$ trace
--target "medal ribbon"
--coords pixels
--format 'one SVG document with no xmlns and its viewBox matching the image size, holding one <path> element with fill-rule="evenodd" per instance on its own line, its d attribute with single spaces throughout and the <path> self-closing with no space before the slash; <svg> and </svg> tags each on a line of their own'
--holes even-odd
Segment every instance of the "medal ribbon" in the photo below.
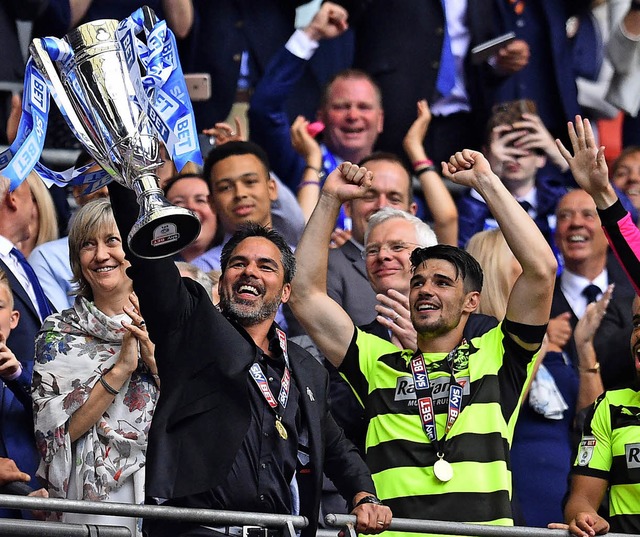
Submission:
<svg viewBox="0 0 640 537">
<path fill-rule="evenodd" d="M 291 381 L 290 364 L 288 355 L 286 334 L 280 329 L 276 327 L 276 332 L 283 355 L 285 366 L 280 388 L 278 399 L 274 397 L 264 373 L 258 363 L 254 362 L 250 369 L 250 373 L 263 396 L 271 408 L 275 411 L 276 419 L 280 421 L 288 403 Z M 278 410 L 279 406 L 283 408 L 280 413 Z"/>
<path fill-rule="evenodd" d="M 427 437 L 434 446 L 439 457 L 444 458 L 444 444 L 448 433 L 457 419 L 461 411 L 462 403 L 463 389 L 456 380 L 453 371 L 453 357 L 458 353 L 459 345 L 447 355 L 446 359 L 451 369 L 449 391 L 449 398 L 447 419 L 444 436 L 438 440 L 435 416 L 435 410 L 433 400 L 433 389 L 430 383 L 423 354 L 419 353 L 412 358 L 410 363 L 418 409 L 423 429 Z"/>
</svg>

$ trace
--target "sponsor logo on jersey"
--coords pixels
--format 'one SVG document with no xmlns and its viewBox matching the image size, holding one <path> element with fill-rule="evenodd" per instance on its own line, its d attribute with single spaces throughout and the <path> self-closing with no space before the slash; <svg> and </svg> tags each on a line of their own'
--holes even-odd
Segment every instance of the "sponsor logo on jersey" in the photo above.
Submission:
<svg viewBox="0 0 640 537">
<path fill-rule="evenodd" d="M 412 376 L 403 376 L 397 378 L 394 397 L 394 401 L 415 401 L 415 395 L 414 382 Z M 430 379 L 430 383 L 433 391 L 432 394 L 434 405 L 442 404 L 444 402 L 448 401 L 450 379 L 449 375 L 434 379 Z M 468 376 L 457 379 L 459 384 L 463 387 L 463 395 L 469 395 L 470 385 Z M 414 406 L 416 403 L 409 403 L 409 406 Z"/>
<path fill-rule="evenodd" d="M 591 459 L 593 455 L 594 449 L 596 445 L 596 438 L 593 436 L 584 436 L 580 443 L 578 455 L 578 466 L 587 466 Z"/>
<path fill-rule="evenodd" d="M 625 444 L 625 457 L 627 468 L 630 469 L 640 468 L 640 443 L 635 443 L 631 444 Z"/>
</svg>

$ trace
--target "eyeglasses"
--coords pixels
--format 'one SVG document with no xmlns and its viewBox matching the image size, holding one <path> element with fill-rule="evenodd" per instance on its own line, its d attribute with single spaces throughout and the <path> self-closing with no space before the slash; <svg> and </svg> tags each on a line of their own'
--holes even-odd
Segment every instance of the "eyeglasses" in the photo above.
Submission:
<svg viewBox="0 0 640 537">
<path fill-rule="evenodd" d="M 363 259 L 372 258 L 378 256 L 382 250 L 385 250 L 392 254 L 398 254 L 415 248 L 420 246 L 419 244 L 401 241 L 393 241 L 388 243 L 378 244 L 370 244 L 361 253 Z"/>
</svg>

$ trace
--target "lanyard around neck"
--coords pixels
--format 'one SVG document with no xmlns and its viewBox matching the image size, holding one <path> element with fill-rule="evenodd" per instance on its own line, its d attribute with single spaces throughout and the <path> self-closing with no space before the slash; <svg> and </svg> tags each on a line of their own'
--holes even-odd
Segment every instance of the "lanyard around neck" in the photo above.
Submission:
<svg viewBox="0 0 640 537">
<path fill-rule="evenodd" d="M 427 437 L 434 446 L 439 458 L 444 457 L 444 445 L 447 433 L 451 430 L 461 411 L 462 405 L 463 388 L 457 381 L 454 374 L 455 359 L 459 351 L 469 354 L 463 339 L 463 342 L 449 353 L 446 358 L 450 371 L 449 399 L 448 406 L 447 420 L 443 437 L 439 439 L 437 433 L 435 415 L 435 407 L 433 401 L 433 388 L 429 380 L 423 354 L 420 352 L 411 359 L 411 367 L 414 384 L 414 389 L 422 427 Z"/>
<path fill-rule="evenodd" d="M 286 440 L 287 436 L 286 430 L 281 422 L 288 402 L 291 384 L 290 364 L 288 355 L 286 334 L 280 329 L 276 327 L 276 331 L 283 356 L 285 365 L 277 401 L 271 390 L 266 377 L 260 366 L 257 362 L 253 363 L 250 369 L 250 373 L 264 398 L 274 412 L 276 417 L 276 428 L 281 437 Z"/>
</svg>

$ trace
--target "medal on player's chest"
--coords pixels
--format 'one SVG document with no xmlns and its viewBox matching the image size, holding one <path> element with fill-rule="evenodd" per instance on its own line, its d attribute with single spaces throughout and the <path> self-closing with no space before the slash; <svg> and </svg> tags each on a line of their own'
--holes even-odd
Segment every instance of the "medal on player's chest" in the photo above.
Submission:
<svg viewBox="0 0 640 537">
<path fill-rule="evenodd" d="M 433 468 L 434 474 L 437 479 L 442 482 L 447 482 L 451 480 L 453 476 L 453 467 L 449 462 L 444 459 L 444 455 L 439 453 L 438 455 L 438 459 L 435 463 Z"/>
<path fill-rule="evenodd" d="M 283 440 L 287 440 L 288 438 L 288 434 L 285 426 L 280 419 L 276 419 L 275 422 L 275 427 L 280 436 Z"/>
<path fill-rule="evenodd" d="M 462 409 L 463 388 L 457 382 L 452 371 L 450 377 L 448 410 L 446 423 L 443 436 L 438 438 L 435 414 L 435 408 L 432 389 L 423 354 L 419 353 L 411 359 L 411 370 L 414 382 L 414 389 L 417 401 L 418 411 L 423 430 L 436 452 L 438 460 L 433 464 L 433 473 L 438 482 L 445 483 L 453 479 L 454 473 L 452 464 L 445 459 L 444 449 L 446 442 L 446 437 L 456 421 Z M 449 354 L 448 359 L 456 352 L 457 348 Z"/>
</svg>

